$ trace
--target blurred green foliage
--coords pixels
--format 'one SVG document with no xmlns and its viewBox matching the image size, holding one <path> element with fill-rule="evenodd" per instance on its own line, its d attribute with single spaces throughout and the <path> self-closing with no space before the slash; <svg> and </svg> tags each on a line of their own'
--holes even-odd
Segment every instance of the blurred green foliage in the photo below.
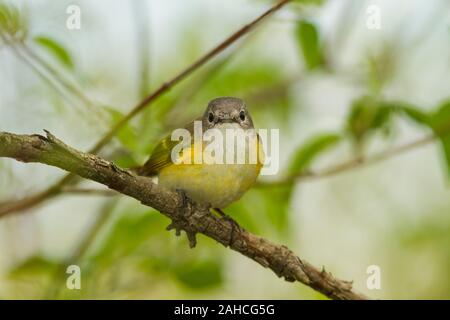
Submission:
<svg viewBox="0 0 450 320">
<path fill-rule="evenodd" d="M 312 23 L 303 20 L 298 23 L 296 31 L 297 40 L 303 56 L 307 69 L 310 70 L 316 69 L 324 64 L 324 59 L 320 42 L 319 33 L 316 26 Z"/>
<path fill-rule="evenodd" d="M 381 94 L 383 89 L 389 82 L 392 78 L 395 73 L 395 69 L 397 64 L 395 60 L 396 58 L 394 45 L 387 43 L 382 43 L 378 52 L 374 54 L 370 54 L 367 60 L 368 70 L 367 74 L 368 78 L 368 82 L 369 88 L 372 93 L 377 95 Z"/>
<path fill-rule="evenodd" d="M 0 2 L 0 32 L 5 35 L 6 34 L 10 37 L 17 40 L 21 40 L 25 39 L 28 33 L 28 29 L 27 20 L 21 13 L 17 7 L 12 5 L 9 3 Z"/>
<path fill-rule="evenodd" d="M 260 234 L 273 234 L 282 239 L 288 239 L 290 235 L 289 231 L 290 201 L 292 190 L 292 186 L 280 186 L 268 189 L 262 188 L 251 189 L 245 194 L 241 200 L 235 203 L 231 204 L 227 211 L 232 216 L 241 224 L 246 228 Z"/>
<path fill-rule="evenodd" d="M 69 69 L 74 69 L 74 63 L 72 58 L 68 50 L 64 46 L 53 39 L 45 36 L 34 36 L 34 41 L 44 49 L 54 56 L 55 60 L 60 62 L 64 66 Z"/>
<path fill-rule="evenodd" d="M 431 127 L 439 138 L 442 146 L 446 161 L 449 177 L 450 175 L 450 101 L 445 101 L 437 107 L 435 111 L 431 114 L 430 118 L 429 123 Z"/>
<path fill-rule="evenodd" d="M 121 129 L 117 134 L 117 138 L 123 147 L 129 150 L 136 150 L 138 145 L 138 140 L 139 142 L 137 131 L 135 127 L 134 127 L 132 123 L 128 122 Z M 117 125 L 125 116 L 124 114 L 116 109 L 109 107 L 104 107 L 109 114 L 111 119 L 111 125 Z M 122 163 L 123 166 L 128 167 L 127 163 Z M 130 166 L 134 165 L 134 163 L 130 163 Z"/>
<path fill-rule="evenodd" d="M 89 289 L 72 293 L 56 273 L 65 259 L 54 259 L 38 254 L 11 268 L 6 278 L 11 287 L 11 297 L 30 298 L 48 297 L 48 288 L 57 285 L 61 290 L 57 297 L 76 298 L 156 297 L 158 285 L 171 286 L 187 295 L 224 289 L 227 279 L 227 259 L 218 244 L 201 236 L 196 250 L 188 250 L 185 237 L 177 238 L 163 230 L 170 221 L 155 211 L 135 204 L 124 208 L 117 206 L 114 219 L 110 219 L 90 246 L 87 254 L 75 262 L 83 266 L 83 283 Z M 137 120 L 126 124 L 117 135 L 118 150 L 113 150 L 113 159 L 120 167 L 132 167 L 142 163 L 160 139 L 173 128 L 181 126 L 201 114 L 207 102 L 213 97 L 233 94 L 244 98 L 258 127 L 284 128 L 293 111 L 301 110 L 289 93 L 297 82 L 298 71 L 284 70 L 278 64 L 256 55 L 251 51 L 247 55 L 237 56 L 233 53 L 210 65 L 192 76 L 190 80 L 175 87 L 140 114 Z M 348 113 L 341 130 L 335 132 L 319 131 L 300 143 L 287 162 L 286 174 L 292 176 L 304 174 L 323 156 L 329 155 L 339 144 L 350 141 L 362 149 L 375 137 L 384 139 L 396 128 L 396 118 L 409 119 L 422 128 L 439 136 L 450 175 L 450 136 L 447 131 L 450 124 L 450 101 L 445 101 L 429 112 L 404 101 L 391 101 L 385 98 L 383 92 L 396 70 L 397 62 L 393 45 L 384 45 L 380 52 L 367 58 L 368 67 L 362 94 L 348 106 Z M 252 189 L 240 200 L 225 210 L 244 227 L 268 238 L 288 243 L 292 236 L 292 197 L 295 184 L 291 183 L 268 188 Z M 292 29 L 292 41 L 299 49 L 298 60 L 306 66 L 306 77 L 313 71 L 326 69 L 328 60 L 325 54 L 325 38 L 317 24 L 312 22 L 302 13 Z M 448 223 L 440 225 L 433 224 L 399 231 L 406 247 L 431 246 L 436 242 L 448 244 Z M 33 37 L 30 45 L 35 45 L 49 53 L 52 65 L 61 66 L 71 73 L 75 71 L 75 56 L 52 36 L 46 34 Z M 27 41 L 28 29 L 26 20 L 15 6 L 0 3 L 0 31 L 16 40 Z M 182 41 L 179 49 L 180 60 L 196 57 L 202 51 L 200 37 L 191 30 L 180 30 Z M 108 114 L 111 127 L 121 121 L 127 114 L 113 107 L 97 106 Z M 450 257 L 445 253 L 442 258 L 444 269 L 450 267 Z M 155 75 L 154 82 L 167 80 L 162 75 Z M 295 1 L 295 2 L 320 4 L 324 1 Z M 307 297 L 324 298 L 313 292 Z M 447 285 L 442 294 L 447 294 L 450 290 Z"/>
<path fill-rule="evenodd" d="M 191 289 L 202 289 L 214 287 L 220 285 L 223 280 L 223 262 L 218 254 L 211 252 L 211 246 L 202 243 L 202 250 L 209 253 L 204 257 L 198 257 L 187 252 L 183 253 L 175 249 L 180 245 L 188 247 L 184 239 L 181 243 L 161 241 L 161 230 L 168 224 L 168 220 L 153 210 L 147 212 L 132 214 L 128 212 L 123 214 L 106 234 L 95 252 L 91 253 L 85 262 L 91 269 L 107 270 L 115 265 L 117 261 L 126 256 L 129 263 L 128 268 L 134 268 L 149 277 L 148 281 L 152 281 L 156 274 L 162 276 L 167 275 L 172 276 L 181 284 Z"/>
<path fill-rule="evenodd" d="M 342 135 L 338 134 L 330 134 L 323 134 L 315 136 L 309 141 L 307 141 L 304 145 L 297 149 L 289 167 L 288 173 L 291 175 L 297 175 L 302 173 L 308 169 L 309 165 L 311 165 L 315 159 L 317 157 L 322 153 L 327 151 L 331 148 L 337 145 L 342 139 Z"/>
<path fill-rule="evenodd" d="M 390 132 L 391 126 L 390 122 L 392 113 L 394 109 L 389 106 L 384 105 L 379 99 L 371 96 L 363 96 L 353 102 L 348 117 L 347 129 L 351 135 L 358 144 L 362 144 L 369 134 L 382 130 L 386 134 Z"/>
</svg>

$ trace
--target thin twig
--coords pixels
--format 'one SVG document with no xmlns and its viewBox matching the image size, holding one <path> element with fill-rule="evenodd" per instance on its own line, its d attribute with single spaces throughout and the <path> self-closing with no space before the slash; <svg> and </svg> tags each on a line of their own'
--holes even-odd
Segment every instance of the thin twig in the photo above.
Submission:
<svg viewBox="0 0 450 320">
<path fill-rule="evenodd" d="M 87 98 L 83 93 L 62 76 L 59 72 L 36 53 L 22 41 L 7 38 L 7 36 L 0 32 L 0 36 L 3 40 L 11 49 L 16 56 L 18 58 L 34 72 L 71 106 L 77 109 L 80 114 L 84 115 L 87 121 L 98 126 L 98 121 L 93 121 L 91 112 L 87 118 L 88 112 L 76 103 L 72 101 L 70 96 L 62 89 L 66 89 L 70 93 L 80 100 L 83 104 L 91 107 L 91 111 L 95 111 L 95 115 L 100 116 L 99 109 L 95 108 L 94 103 Z M 101 120 L 105 120 L 105 117 L 101 117 Z"/>
<path fill-rule="evenodd" d="M 93 101 L 83 93 L 84 92 L 80 89 L 68 79 L 59 71 L 49 63 L 37 53 L 28 45 L 22 41 L 17 43 L 17 47 L 30 59 L 32 60 L 37 64 L 50 75 L 65 89 L 79 100 L 83 105 L 85 107 L 83 111 L 85 115 L 88 114 L 91 116 L 87 118 L 89 122 L 92 117 L 92 112 L 101 122 L 101 124 L 106 125 L 108 120 L 105 114 L 99 104 Z M 95 125 L 98 126 L 98 121 L 95 121 Z M 85 113 L 89 111 L 91 113 Z"/>
<path fill-rule="evenodd" d="M 341 163 L 319 171 L 312 171 L 302 172 L 298 174 L 289 176 L 283 179 L 275 181 L 261 182 L 256 185 L 259 187 L 272 187 L 290 184 L 294 182 L 314 180 L 328 177 L 365 166 L 371 165 L 396 156 L 408 151 L 409 151 L 428 144 L 436 140 L 436 135 L 431 135 L 399 146 L 379 153 L 369 157 L 359 157 L 346 162 Z"/>
<path fill-rule="evenodd" d="M 165 122 L 170 122 L 172 127 L 174 122 L 180 121 L 179 117 L 177 112 L 184 111 L 189 102 L 196 96 L 204 85 L 204 84 L 213 79 L 215 75 L 216 75 L 228 65 L 236 53 L 238 53 L 240 48 L 235 48 L 237 49 L 229 53 L 225 56 L 218 60 L 213 64 L 199 77 L 190 82 L 189 86 L 185 89 L 183 91 L 177 99 L 175 104 L 171 109 L 167 117 L 170 121 Z M 240 46 L 241 47 L 247 43 L 243 41 Z"/>
<path fill-rule="evenodd" d="M 146 96 L 150 86 L 150 45 L 149 32 L 150 18 L 148 12 L 148 1 L 132 1 L 131 5 L 133 12 L 133 19 L 135 23 L 136 35 L 137 52 L 138 74 L 140 75 L 138 91 L 139 89 L 139 98 Z"/>
<path fill-rule="evenodd" d="M 19 51 L 14 42 L 7 39 L 6 35 L 0 32 L 0 37 L 5 43 L 7 45 L 11 48 L 13 53 L 39 77 L 61 96 L 69 105 L 74 105 L 73 103 L 59 87 L 55 83 L 55 82 L 44 73 L 20 51 Z M 75 105 L 76 109 L 79 107 Z"/>
<path fill-rule="evenodd" d="M 120 121 L 112 128 L 104 136 L 90 151 L 92 153 L 96 153 L 102 149 L 115 135 L 124 125 L 149 104 L 171 89 L 174 86 L 186 78 L 199 68 L 205 64 L 214 57 L 226 49 L 237 40 L 245 35 L 250 31 L 258 24 L 281 8 L 291 0 L 282 0 L 276 4 L 257 18 L 234 33 L 210 51 L 201 57 L 173 78 L 169 81 L 163 84 L 155 91 L 143 100 L 137 105 Z"/>
<path fill-rule="evenodd" d="M 51 75 L 65 88 L 74 95 L 82 102 L 88 107 L 94 107 L 95 103 L 93 102 L 78 88 L 62 75 L 59 71 L 46 61 L 24 42 L 19 42 L 18 47 L 26 54 L 40 65 Z"/>
<path fill-rule="evenodd" d="M 85 188 L 67 187 L 63 187 L 65 188 L 62 188 L 61 192 L 64 192 L 66 194 L 82 195 L 103 196 L 114 196 L 118 195 L 118 193 L 112 190 L 108 189 Z"/>
</svg>

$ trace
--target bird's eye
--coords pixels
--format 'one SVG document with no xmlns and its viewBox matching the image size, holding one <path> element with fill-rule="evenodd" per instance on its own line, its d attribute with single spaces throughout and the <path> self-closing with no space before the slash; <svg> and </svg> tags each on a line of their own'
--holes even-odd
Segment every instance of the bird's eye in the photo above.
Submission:
<svg viewBox="0 0 450 320">
<path fill-rule="evenodd" d="M 214 116 L 212 112 L 210 112 L 208 116 L 208 120 L 211 124 L 214 120 Z"/>
<path fill-rule="evenodd" d="M 244 121 L 246 117 L 245 114 L 244 110 L 243 112 L 242 110 L 239 115 L 241 121 Z"/>
</svg>

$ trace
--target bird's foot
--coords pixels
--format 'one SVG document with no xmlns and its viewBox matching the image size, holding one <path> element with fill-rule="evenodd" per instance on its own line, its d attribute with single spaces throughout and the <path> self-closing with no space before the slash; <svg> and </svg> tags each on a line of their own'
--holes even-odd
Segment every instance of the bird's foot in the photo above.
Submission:
<svg viewBox="0 0 450 320">
<path fill-rule="evenodd" d="M 227 220 L 230 224 L 231 230 L 230 237 L 228 241 L 228 246 L 230 246 L 234 243 L 236 232 L 239 233 L 241 233 L 242 229 L 240 225 L 232 218 L 219 208 L 214 208 L 214 210 L 223 218 L 221 219 Z"/>
<path fill-rule="evenodd" d="M 173 219 L 167 228 L 169 230 L 175 229 L 176 236 L 180 236 L 182 230 L 184 230 L 187 236 L 189 242 L 189 246 L 193 249 L 196 245 L 196 232 L 191 230 L 190 229 L 186 219 L 187 215 L 190 214 L 191 206 L 192 208 L 192 203 L 190 199 L 186 195 L 185 191 L 177 188 L 176 192 L 180 195 L 181 199 L 181 203 L 180 207 L 179 218 Z"/>
</svg>

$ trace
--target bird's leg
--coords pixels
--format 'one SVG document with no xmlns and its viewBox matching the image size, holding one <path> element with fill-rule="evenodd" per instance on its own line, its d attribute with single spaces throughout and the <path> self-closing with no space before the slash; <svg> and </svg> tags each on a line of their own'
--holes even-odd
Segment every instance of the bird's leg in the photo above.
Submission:
<svg viewBox="0 0 450 320">
<path fill-rule="evenodd" d="M 234 237 L 236 229 L 239 231 L 237 232 L 241 232 L 242 229 L 237 222 L 228 215 L 223 211 L 219 208 L 214 208 L 214 212 L 215 211 L 225 220 L 229 221 L 231 228 L 231 233 L 230 238 L 228 242 L 228 246 L 231 246 L 234 241 Z"/>
<path fill-rule="evenodd" d="M 182 205 L 181 207 L 183 212 L 181 213 L 185 216 L 188 210 L 188 207 L 190 199 L 187 196 L 185 191 L 181 189 L 176 189 L 176 191 L 180 196 L 182 200 Z"/>
<path fill-rule="evenodd" d="M 186 195 L 185 191 L 180 189 L 175 190 L 180 196 L 182 201 L 180 209 L 180 218 L 172 219 L 172 223 L 167 227 L 167 230 L 175 229 L 177 237 L 181 234 L 181 230 L 185 231 L 189 241 L 189 244 L 191 248 L 195 247 L 196 243 L 196 232 L 191 230 L 188 225 L 185 220 L 187 215 L 190 211 L 190 206 L 192 206 L 192 202 Z"/>
</svg>

